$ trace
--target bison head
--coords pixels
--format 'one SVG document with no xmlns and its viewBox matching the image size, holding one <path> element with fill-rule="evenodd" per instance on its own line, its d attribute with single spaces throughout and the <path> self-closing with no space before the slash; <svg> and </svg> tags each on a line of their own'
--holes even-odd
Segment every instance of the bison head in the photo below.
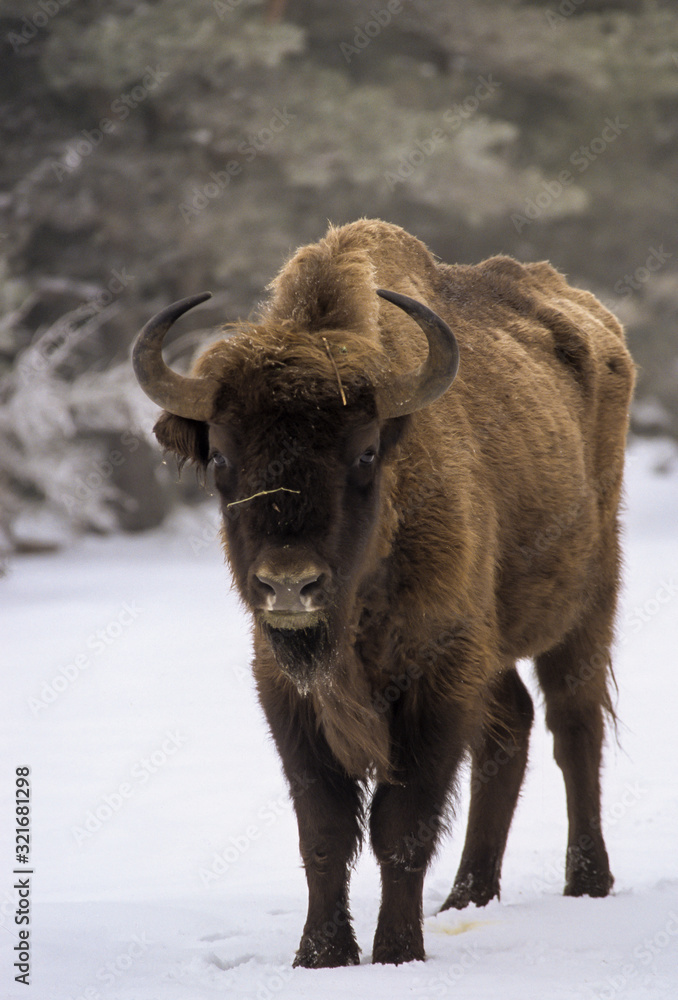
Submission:
<svg viewBox="0 0 678 1000">
<path fill-rule="evenodd" d="M 162 341 L 172 322 L 210 295 L 192 296 L 166 308 L 143 328 L 133 350 L 135 376 L 148 396 L 165 409 L 154 430 L 161 444 L 180 458 L 213 469 L 224 518 L 224 541 L 235 582 L 256 623 L 256 639 L 272 652 L 277 667 L 303 692 L 328 681 L 342 649 L 355 642 L 363 603 L 360 598 L 376 580 L 398 524 L 391 497 L 392 457 L 411 414 L 429 405 L 450 386 L 458 367 L 458 345 L 449 327 L 428 307 L 402 294 L 380 290 L 377 294 L 409 315 L 426 334 L 429 355 L 420 367 L 394 375 L 389 358 L 378 342 L 347 330 L 309 331 L 288 323 L 240 326 L 231 336 L 211 346 L 198 360 L 190 377 L 182 377 L 166 367 L 161 354 Z"/>
</svg>

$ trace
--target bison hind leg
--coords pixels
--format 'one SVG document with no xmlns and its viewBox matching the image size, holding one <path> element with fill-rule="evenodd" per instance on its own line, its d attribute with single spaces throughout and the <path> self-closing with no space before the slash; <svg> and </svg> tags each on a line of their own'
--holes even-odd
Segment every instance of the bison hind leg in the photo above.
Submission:
<svg viewBox="0 0 678 1000">
<path fill-rule="evenodd" d="M 481 907 L 499 895 L 501 870 L 506 841 L 525 771 L 533 712 L 532 699 L 513 665 L 500 672 L 492 683 L 491 696 L 493 704 L 492 719 L 484 728 L 478 743 L 472 750 L 472 777 L 471 800 L 466 838 L 461 860 L 452 890 L 440 910 L 463 909 L 471 903 Z"/>
<path fill-rule="evenodd" d="M 546 701 L 546 721 L 554 739 L 554 756 L 563 774 L 566 790 L 569 832 L 566 859 L 565 895 L 601 897 L 607 896 L 614 882 L 601 829 L 601 801 L 600 772 L 606 710 L 614 718 L 608 687 L 611 675 L 607 630 L 581 627 L 568 637 L 560 646 L 537 658 L 537 671 Z"/>
</svg>

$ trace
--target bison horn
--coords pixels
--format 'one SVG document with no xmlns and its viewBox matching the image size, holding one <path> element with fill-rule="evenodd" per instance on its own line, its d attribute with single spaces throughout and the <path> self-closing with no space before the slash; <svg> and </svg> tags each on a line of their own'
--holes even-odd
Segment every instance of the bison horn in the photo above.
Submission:
<svg viewBox="0 0 678 1000">
<path fill-rule="evenodd" d="M 396 292 L 378 289 L 377 294 L 402 310 L 416 322 L 425 334 L 428 341 L 429 351 L 427 359 L 419 368 L 405 374 L 377 391 L 377 401 L 380 417 L 387 418 L 400 416 L 414 412 L 431 404 L 449 388 L 457 373 L 459 365 L 459 348 L 455 335 L 449 327 L 435 312 L 416 300 Z"/>
<path fill-rule="evenodd" d="M 165 363 L 162 356 L 162 344 L 169 327 L 183 314 L 211 297 L 211 293 L 207 292 L 186 298 L 166 307 L 148 322 L 139 333 L 133 348 L 132 361 L 135 374 L 142 389 L 155 403 L 175 415 L 201 421 L 207 421 L 213 416 L 214 404 L 220 384 L 213 379 L 185 377 L 174 372 Z"/>
</svg>

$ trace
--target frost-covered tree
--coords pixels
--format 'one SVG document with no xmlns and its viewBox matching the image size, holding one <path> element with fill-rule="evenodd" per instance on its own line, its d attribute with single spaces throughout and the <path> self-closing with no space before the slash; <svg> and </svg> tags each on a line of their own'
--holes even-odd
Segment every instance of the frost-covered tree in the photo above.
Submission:
<svg viewBox="0 0 678 1000">
<path fill-rule="evenodd" d="M 122 527 L 148 527 L 162 519 L 166 507 L 147 440 L 153 421 L 152 409 L 134 384 L 128 358 L 101 369 L 99 344 L 103 327 L 121 307 L 115 303 L 99 309 L 95 301 L 79 306 L 39 333 L 18 355 L 13 367 L 0 382 L 0 496 L 2 504 L 1 523 L 4 549 L 32 549 L 58 545 L 79 531 L 109 532 Z M 5 335 L 22 320 L 21 310 L 5 321 Z"/>
</svg>

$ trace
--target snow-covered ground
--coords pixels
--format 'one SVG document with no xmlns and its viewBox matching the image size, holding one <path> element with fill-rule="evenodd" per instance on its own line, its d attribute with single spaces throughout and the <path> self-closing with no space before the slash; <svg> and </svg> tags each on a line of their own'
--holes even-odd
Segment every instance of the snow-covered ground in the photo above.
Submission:
<svg viewBox="0 0 678 1000">
<path fill-rule="evenodd" d="M 605 829 L 617 885 L 604 901 L 561 897 L 566 826 L 564 792 L 540 711 L 533 734 L 529 771 L 510 837 L 504 868 L 502 900 L 483 909 L 434 915 L 450 888 L 464 837 L 465 799 L 460 804 L 455 836 L 446 841 L 427 878 L 425 896 L 427 962 L 397 967 L 371 966 L 371 945 L 378 905 L 378 872 L 367 849 L 353 876 L 351 900 L 363 961 L 359 968 L 313 971 L 290 968 L 305 916 L 306 889 L 297 849 L 295 820 L 249 676 L 249 627 L 230 585 L 215 535 L 216 513 L 178 523 L 173 530 L 126 538 L 90 539 L 59 555 L 18 558 L 1 584 L 0 627 L 3 668 L 0 812 L 0 996 L 60 1000 L 195 1000 L 206 998 L 414 998 L 455 997 L 536 1000 L 678 997 L 678 710 L 675 648 L 678 631 L 678 458 L 660 475 L 653 471 L 671 449 L 648 445 L 631 450 L 627 480 L 626 582 L 616 663 L 621 744 L 608 746 L 604 778 Z M 30 987 L 15 982 L 16 909 L 15 864 L 14 783 L 16 767 L 31 767 Z M 534 690 L 529 664 L 523 664 L 523 676 Z"/>
</svg>

